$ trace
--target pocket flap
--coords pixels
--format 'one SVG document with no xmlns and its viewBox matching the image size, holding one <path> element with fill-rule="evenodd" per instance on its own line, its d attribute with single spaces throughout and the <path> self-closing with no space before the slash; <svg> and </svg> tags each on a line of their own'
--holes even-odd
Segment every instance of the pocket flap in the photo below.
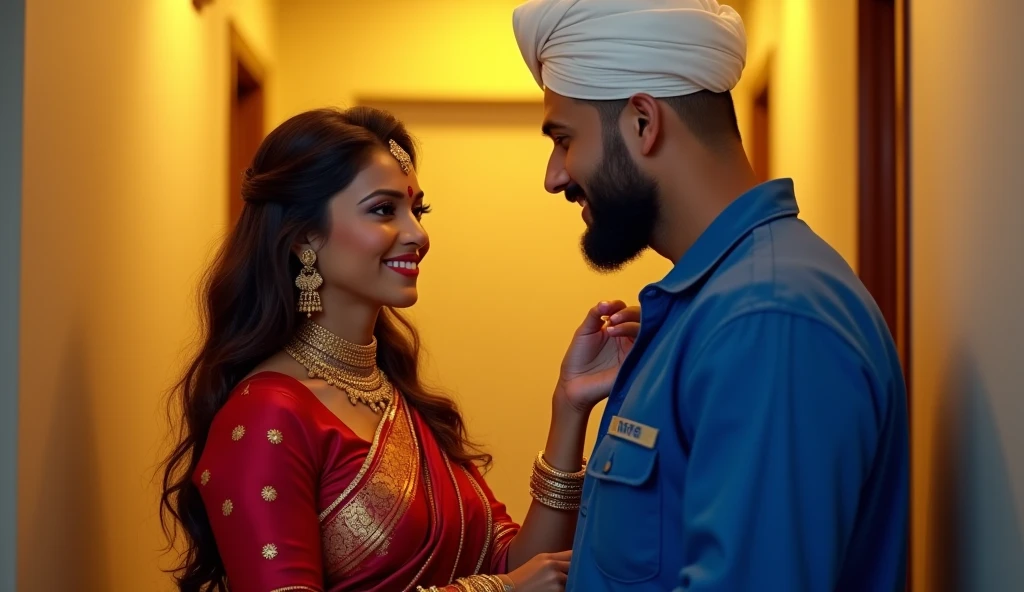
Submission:
<svg viewBox="0 0 1024 592">
<path fill-rule="evenodd" d="M 611 437 L 605 436 L 589 462 L 587 472 L 588 476 L 600 481 L 619 483 L 625 485 L 636 487 L 644 485 L 651 477 L 655 469 L 658 453 L 656 448 L 647 448 Z"/>
</svg>

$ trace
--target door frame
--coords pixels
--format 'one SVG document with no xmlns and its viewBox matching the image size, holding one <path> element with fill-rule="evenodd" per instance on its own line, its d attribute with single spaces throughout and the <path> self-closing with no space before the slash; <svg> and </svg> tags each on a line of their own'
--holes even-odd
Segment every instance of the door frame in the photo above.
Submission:
<svg viewBox="0 0 1024 592">
<path fill-rule="evenodd" d="M 229 100 L 228 159 L 228 227 L 232 228 L 240 215 L 243 205 L 241 194 L 242 175 L 264 135 L 266 70 L 261 61 L 241 35 L 234 23 L 229 22 Z M 247 94 L 246 104 L 242 104 L 238 96 L 243 89 Z"/>
<path fill-rule="evenodd" d="M 768 181 L 771 177 L 772 148 L 771 143 L 771 93 L 775 56 L 775 50 L 769 50 L 759 68 L 754 71 L 756 75 L 751 86 L 752 90 L 752 100 L 750 104 L 752 130 L 751 163 L 759 182 Z"/>
<path fill-rule="evenodd" d="M 906 384 L 908 410 L 912 411 L 911 302 L 911 263 L 910 240 L 911 201 L 910 164 L 910 27 L 909 0 L 858 0 L 858 112 L 859 117 L 858 260 L 859 275 L 879 306 L 897 345 Z M 911 590 L 911 569 L 907 566 L 906 589 Z"/>
<path fill-rule="evenodd" d="M 860 277 L 877 302 L 896 341 L 909 389 L 910 349 L 909 345 L 911 312 L 910 308 L 909 257 L 910 181 L 907 173 L 910 154 L 908 128 L 909 68 L 907 3 L 903 0 L 858 0 L 858 90 L 859 112 L 858 265 Z"/>
</svg>

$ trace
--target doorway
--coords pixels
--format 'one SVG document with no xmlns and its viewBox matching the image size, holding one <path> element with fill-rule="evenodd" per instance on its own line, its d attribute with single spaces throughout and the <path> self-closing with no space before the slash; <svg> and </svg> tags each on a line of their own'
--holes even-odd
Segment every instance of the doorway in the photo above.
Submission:
<svg viewBox="0 0 1024 592">
<path fill-rule="evenodd" d="M 859 196 L 858 260 L 860 277 L 878 304 L 895 339 L 905 378 L 908 410 L 913 413 L 910 331 L 912 316 L 910 305 L 910 208 L 909 81 L 909 9 L 907 0 L 858 0 L 858 6 Z M 907 569 L 906 590 L 911 590 L 913 565 Z M 912 550 L 911 537 L 908 533 L 908 546 Z"/>
<path fill-rule="evenodd" d="M 264 91 L 265 69 L 233 25 L 229 24 L 230 36 L 230 94 L 228 179 L 228 228 L 234 228 L 242 209 L 241 186 L 244 172 L 249 166 L 264 136 L 264 112 L 265 108 Z"/>
<path fill-rule="evenodd" d="M 752 149 L 752 163 L 755 174 L 759 183 L 767 182 L 771 177 L 770 136 L 770 102 L 769 81 L 767 72 L 754 97 L 753 108 Z"/>
<path fill-rule="evenodd" d="M 907 174 L 910 150 L 907 133 L 909 121 L 906 105 L 909 91 L 909 76 L 907 42 L 909 27 L 906 0 L 858 0 L 859 190 L 858 265 L 860 277 L 877 302 L 896 341 L 906 377 L 909 397 L 910 358 L 909 257 L 909 178 Z"/>
</svg>

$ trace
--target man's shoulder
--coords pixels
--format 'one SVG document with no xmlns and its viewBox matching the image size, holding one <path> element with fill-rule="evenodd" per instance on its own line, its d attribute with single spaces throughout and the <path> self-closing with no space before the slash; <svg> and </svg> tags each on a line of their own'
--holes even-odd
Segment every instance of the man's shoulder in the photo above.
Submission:
<svg viewBox="0 0 1024 592">
<path fill-rule="evenodd" d="M 835 250 L 795 218 L 758 227 L 712 270 L 700 287 L 689 308 L 687 316 L 691 322 L 690 332 L 698 341 L 709 339 L 735 320 L 754 315 L 792 315 L 810 320 L 824 331 L 833 332 L 866 355 L 880 347 L 890 338 L 884 319 L 873 298 L 847 262 Z"/>
</svg>

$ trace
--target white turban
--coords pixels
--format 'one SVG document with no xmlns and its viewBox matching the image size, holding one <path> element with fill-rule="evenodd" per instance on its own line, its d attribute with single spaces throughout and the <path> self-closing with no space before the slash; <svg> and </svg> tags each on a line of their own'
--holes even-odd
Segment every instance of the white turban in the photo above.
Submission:
<svg viewBox="0 0 1024 592">
<path fill-rule="evenodd" d="M 586 100 L 605 100 L 624 99 L 642 91 L 659 98 L 690 94 L 703 90 L 723 92 L 733 89 L 739 80 L 746 62 L 746 36 L 742 20 L 736 11 L 713 0 L 532 0 L 515 9 L 513 15 L 514 32 L 522 55 L 539 85 L 563 96 Z"/>
</svg>

